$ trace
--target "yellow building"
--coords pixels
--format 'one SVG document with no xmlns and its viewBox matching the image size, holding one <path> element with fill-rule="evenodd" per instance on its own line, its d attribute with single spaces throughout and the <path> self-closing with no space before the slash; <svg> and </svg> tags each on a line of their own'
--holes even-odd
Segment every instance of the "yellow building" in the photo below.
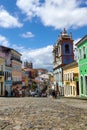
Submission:
<svg viewBox="0 0 87 130">
<path fill-rule="evenodd" d="M 4 75 L 5 65 L 5 61 L 4 54 L 1 55 L 1 51 L 0 54 L 0 96 L 5 96 L 5 92 L 4 79 Z M 2 58 L 2 56 L 3 56 L 3 57 Z"/>
<path fill-rule="evenodd" d="M 78 73 L 78 66 L 77 62 L 72 62 L 72 63 L 67 65 L 63 67 L 63 76 L 64 90 L 64 96 L 67 97 L 75 97 L 79 95 L 79 88 Z"/>
</svg>

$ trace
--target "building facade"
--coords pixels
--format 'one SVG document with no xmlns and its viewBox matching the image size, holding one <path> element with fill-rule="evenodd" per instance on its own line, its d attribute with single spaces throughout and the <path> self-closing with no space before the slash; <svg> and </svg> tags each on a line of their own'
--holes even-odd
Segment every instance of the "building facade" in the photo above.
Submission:
<svg viewBox="0 0 87 130">
<path fill-rule="evenodd" d="M 78 65 L 79 67 L 79 81 L 80 93 L 80 97 L 86 97 L 87 99 L 87 35 L 85 36 L 76 44 L 78 49 L 79 55 Z"/>
<path fill-rule="evenodd" d="M 8 96 L 12 96 L 12 92 L 11 94 L 12 90 L 12 67 L 8 66 L 5 65 L 5 88 L 8 92 Z"/>
<path fill-rule="evenodd" d="M 63 69 L 63 76 L 64 90 L 64 96 L 67 97 L 74 97 L 79 96 L 79 82 L 78 78 L 79 80 L 78 71 L 78 63 L 75 61 L 69 64 L 64 66 Z"/>
<path fill-rule="evenodd" d="M 21 69 L 22 63 L 21 58 L 21 54 L 13 49 L 11 49 L 11 57 L 12 71 L 12 90 L 15 89 L 17 89 L 19 91 L 21 88 L 22 90 L 22 67 Z"/>
<path fill-rule="evenodd" d="M 0 96 L 5 96 L 5 92 L 4 79 L 5 65 L 5 54 L 0 51 Z"/>
<path fill-rule="evenodd" d="M 13 88 L 21 88 L 22 84 L 22 79 L 21 66 L 22 62 L 21 61 L 21 54 L 19 53 L 15 50 L 14 49 L 3 46 L 0 46 L 0 53 L 3 53 L 5 57 L 4 56 L 5 61 L 4 65 L 5 65 L 4 69 L 5 68 L 4 72 L 5 70 L 4 74 L 5 78 L 4 76 L 4 82 L 5 80 L 4 85 L 4 89 L 8 91 L 8 96 L 11 96 L 11 91 L 12 93 Z"/>
<path fill-rule="evenodd" d="M 73 45 L 73 41 L 71 33 L 69 36 L 67 33 L 65 29 L 64 30 L 61 34 L 60 32 L 60 34 L 57 41 L 56 45 L 54 45 L 53 50 L 54 61 L 53 68 L 54 78 L 55 82 L 54 80 L 55 88 L 56 86 L 59 88 L 57 88 L 61 95 L 64 95 L 63 79 L 63 71 L 62 67 L 65 65 L 70 63 L 74 61 Z"/>
</svg>

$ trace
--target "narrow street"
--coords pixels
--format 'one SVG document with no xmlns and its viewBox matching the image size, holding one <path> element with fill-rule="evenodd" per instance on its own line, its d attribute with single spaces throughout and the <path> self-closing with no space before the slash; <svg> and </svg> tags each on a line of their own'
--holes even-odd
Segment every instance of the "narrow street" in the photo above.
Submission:
<svg viewBox="0 0 87 130">
<path fill-rule="evenodd" d="M 54 99 L 50 97 L 46 98 L 24 97 L 26 98 L 0 98 L 0 130 L 87 130 L 87 100 L 72 99 L 62 98 L 58 99 Z"/>
</svg>

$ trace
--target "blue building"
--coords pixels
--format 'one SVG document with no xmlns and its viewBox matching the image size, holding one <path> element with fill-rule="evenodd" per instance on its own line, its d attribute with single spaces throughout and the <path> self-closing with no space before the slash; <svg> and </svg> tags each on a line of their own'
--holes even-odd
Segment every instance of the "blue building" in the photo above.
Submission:
<svg viewBox="0 0 87 130">
<path fill-rule="evenodd" d="M 8 92 L 8 96 L 11 96 L 12 86 L 12 67 L 10 66 L 5 66 L 5 88 Z"/>
<path fill-rule="evenodd" d="M 54 45 L 53 50 L 54 61 L 53 68 L 54 78 L 55 82 L 54 80 L 55 86 L 55 88 L 58 92 L 59 90 L 61 95 L 65 94 L 64 93 L 63 80 L 63 71 L 62 67 L 67 64 L 72 63 L 74 60 L 73 45 L 73 41 L 71 32 L 69 36 L 64 28 L 63 32 L 61 32 L 56 43 L 56 45 Z"/>
</svg>

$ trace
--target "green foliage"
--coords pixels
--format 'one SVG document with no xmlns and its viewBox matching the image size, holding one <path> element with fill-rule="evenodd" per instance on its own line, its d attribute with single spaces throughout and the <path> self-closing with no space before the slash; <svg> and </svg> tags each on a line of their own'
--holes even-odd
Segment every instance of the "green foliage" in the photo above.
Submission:
<svg viewBox="0 0 87 130">
<path fill-rule="evenodd" d="M 70 85 L 70 82 L 68 81 L 67 80 L 66 85 Z"/>
<path fill-rule="evenodd" d="M 79 77 L 75 76 L 74 79 L 74 81 L 79 81 Z"/>
<path fill-rule="evenodd" d="M 37 85 L 34 81 L 31 86 L 31 89 L 36 90 L 37 86 Z"/>
</svg>

